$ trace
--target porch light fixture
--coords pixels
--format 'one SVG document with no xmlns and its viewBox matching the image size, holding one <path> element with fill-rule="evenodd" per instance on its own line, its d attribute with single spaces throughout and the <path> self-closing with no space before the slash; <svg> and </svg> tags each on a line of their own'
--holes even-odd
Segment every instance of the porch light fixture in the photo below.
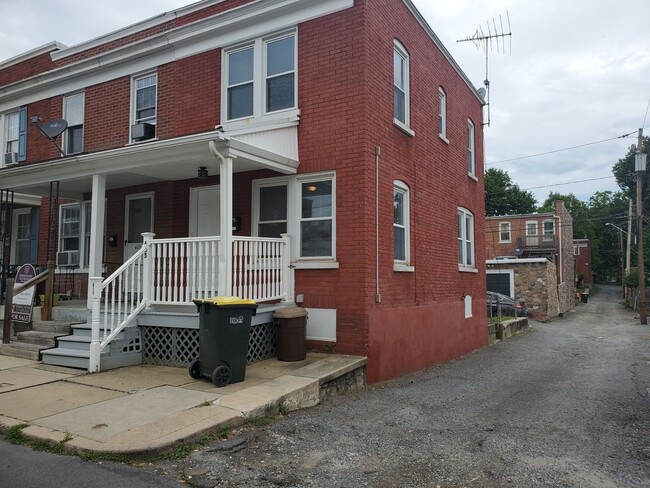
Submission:
<svg viewBox="0 0 650 488">
<path fill-rule="evenodd" d="M 197 176 L 199 181 L 206 181 L 208 178 L 208 171 L 206 167 L 205 166 L 201 166 L 198 170 L 198 174 Z"/>
</svg>

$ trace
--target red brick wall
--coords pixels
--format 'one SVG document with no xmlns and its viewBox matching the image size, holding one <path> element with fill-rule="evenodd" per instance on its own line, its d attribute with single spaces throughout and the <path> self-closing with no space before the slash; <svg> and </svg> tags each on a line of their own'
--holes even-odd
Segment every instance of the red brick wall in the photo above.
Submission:
<svg viewBox="0 0 650 488">
<path fill-rule="evenodd" d="M 525 238 L 526 234 L 526 222 L 537 222 L 537 228 L 538 236 L 542 236 L 543 230 L 543 221 L 554 220 L 557 228 L 557 220 L 553 219 L 552 214 L 540 214 L 534 215 L 530 215 L 512 216 L 506 216 L 490 218 L 486 219 L 486 225 L 485 229 L 486 239 L 486 251 L 487 259 L 493 259 L 498 256 L 514 256 L 514 251 L 517 247 L 517 237 Z M 511 222 L 511 242 L 500 242 L 499 224 L 503 222 Z"/>
</svg>

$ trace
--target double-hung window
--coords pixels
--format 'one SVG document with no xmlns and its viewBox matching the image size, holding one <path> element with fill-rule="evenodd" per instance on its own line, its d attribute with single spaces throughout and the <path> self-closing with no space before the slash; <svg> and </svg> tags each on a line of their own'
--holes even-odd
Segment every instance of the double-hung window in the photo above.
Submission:
<svg viewBox="0 0 650 488">
<path fill-rule="evenodd" d="M 458 232 L 458 262 L 459 270 L 464 271 L 471 270 L 471 271 L 475 270 L 474 253 L 474 215 L 466 209 L 462 208 L 458 208 L 457 216 Z"/>
<path fill-rule="evenodd" d="M 402 44 L 394 40 L 393 61 L 394 59 L 394 122 L 399 127 L 409 129 L 410 123 L 410 100 L 409 57 L 408 53 Z"/>
<path fill-rule="evenodd" d="M 59 264 L 65 263 L 70 266 L 80 266 L 85 268 L 89 266 L 90 252 L 90 244 L 91 222 L 92 209 L 90 200 L 83 202 L 60 205 L 60 211 L 59 240 L 59 253 L 64 255 L 57 260 Z"/>
<path fill-rule="evenodd" d="M 137 129 L 137 133 L 132 133 L 133 140 L 145 140 L 155 137 L 155 128 L 157 121 L 157 73 L 150 73 L 133 79 L 132 107 L 133 119 L 133 125 L 132 130 Z"/>
<path fill-rule="evenodd" d="M 222 107 L 225 107 L 221 117 L 226 122 L 252 118 L 261 118 L 297 108 L 297 71 L 296 32 L 291 32 L 262 39 L 257 39 L 247 44 L 224 50 L 223 58 L 224 68 Z"/>
<path fill-rule="evenodd" d="M 475 176 L 475 130 L 474 125 L 471 120 L 468 119 L 467 124 L 468 143 L 467 156 L 468 174 L 471 176 Z"/>
<path fill-rule="evenodd" d="M 555 230 L 554 221 L 552 220 L 545 220 L 543 223 L 543 233 L 542 237 L 543 241 L 548 242 L 552 242 L 554 238 Z"/>
<path fill-rule="evenodd" d="M 396 180 L 393 184 L 393 210 L 394 252 L 394 260 L 396 265 L 408 265 L 410 260 L 410 241 L 409 190 L 407 185 L 403 181 Z"/>
<path fill-rule="evenodd" d="M 2 135 L 4 138 L 4 162 L 7 164 L 26 160 L 27 156 L 27 108 L 23 107 L 19 110 L 5 114 L 0 120 L 4 119 L 4 127 Z"/>
<path fill-rule="evenodd" d="M 439 137 L 448 143 L 447 136 L 447 117 L 446 113 L 447 111 L 447 107 L 446 94 L 442 87 L 439 87 L 439 116 L 438 120 L 439 130 Z"/>
<path fill-rule="evenodd" d="M 300 180 L 300 200 L 301 204 L 300 227 L 300 256 L 308 258 L 317 257 L 333 257 L 332 247 L 333 241 L 333 183 L 331 179 L 312 181 Z"/>
<path fill-rule="evenodd" d="M 504 243 L 510 243 L 511 241 L 511 223 L 509 222 L 503 222 L 499 223 L 499 242 Z"/>
<path fill-rule="evenodd" d="M 73 95 L 65 96 L 63 100 L 63 115 L 68 124 L 67 128 L 64 134 L 64 150 L 66 154 L 71 154 L 83 152 L 83 135 L 84 113 L 84 93 L 78 93 Z"/>
<path fill-rule="evenodd" d="M 292 258 L 306 262 L 331 261 L 335 260 L 335 182 L 333 173 L 327 173 L 258 180 L 253 183 L 254 228 L 257 236 L 277 238 L 286 232 L 292 236 Z"/>
</svg>

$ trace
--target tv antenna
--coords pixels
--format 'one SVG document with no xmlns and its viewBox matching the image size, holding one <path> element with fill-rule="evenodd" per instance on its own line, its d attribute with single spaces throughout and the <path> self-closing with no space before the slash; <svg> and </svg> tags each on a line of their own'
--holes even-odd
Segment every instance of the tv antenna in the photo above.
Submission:
<svg viewBox="0 0 650 488">
<path fill-rule="evenodd" d="M 481 25 L 476 29 L 475 33 L 463 39 L 457 40 L 458 43 L 463 42 L 472 42 L 478 49 L 482 49 L 485 54 L 485 78 L 484 83 L 485 89 L 481 88 L 477 91 L 486 102 L 487 110 L 487 122 L 482 124 L 490 127 L 490 98 L 489 65 L 489 52 L 496 48 L 497 52 L 506 54 L 506 37 L 508 40 L 508 54 L 511 55 L 511 36 L 512 36 L 508 11 L 506 9 L 506 14 L 507 30 L 504 26 L 502 15 L 499 15 L 499 23 L 498 25 L 493 17 L 491 23 L 486 21 L 486 31 Z"/>
</svg>

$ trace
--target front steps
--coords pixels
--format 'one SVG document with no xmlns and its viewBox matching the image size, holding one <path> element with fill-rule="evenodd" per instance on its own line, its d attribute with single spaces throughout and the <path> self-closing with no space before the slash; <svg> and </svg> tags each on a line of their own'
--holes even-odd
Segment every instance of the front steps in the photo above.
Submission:
<svg viewBox="0 0 650 488">
<path fill-rule="evenodd" d="M 42 350 L 54 347 L 56 343 L 56 338 L 70 333 L 71 325 L 76 322 L 62 321 L 34 321 L 30 330 L 18 332 L 9 344 L 0 344 L 0 355 L 16 357 L 38 361 L 40 360 L 40 354 Z"/>
</svg>

